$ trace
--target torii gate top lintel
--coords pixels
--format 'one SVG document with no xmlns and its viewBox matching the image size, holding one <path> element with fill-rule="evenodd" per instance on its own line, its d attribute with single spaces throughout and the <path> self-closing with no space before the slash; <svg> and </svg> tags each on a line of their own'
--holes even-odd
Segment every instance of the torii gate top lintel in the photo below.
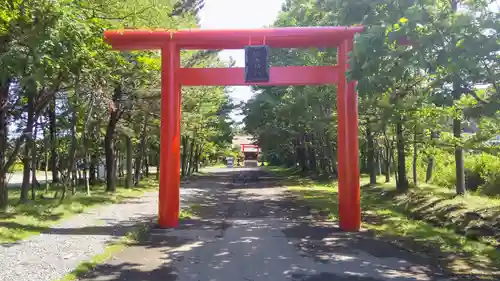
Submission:
<svg viewBox="0 0 500 281">
<path fill-rule="evenodd" d="M 266 45 L 272 48 L 303 48 L 318 47 L 322 48 L 337 47 L 345 40 L 351 39 L 356 34 L 363 30 L 363 26 L 346 27 L 334 26 L 318 27 L 292 27 L 249 29 L 190 29 L 170 30 L 160 29 L 152 30 L 130 29 L 105 31 L 104 37 L 106 41 L 112 45 L 114 49 L 125 50 L 134 50 L 161 49 L 169 42 L 174 42 L 180 49 L 242 49 L 246 46 L 251 45 Z"/>
</svg>

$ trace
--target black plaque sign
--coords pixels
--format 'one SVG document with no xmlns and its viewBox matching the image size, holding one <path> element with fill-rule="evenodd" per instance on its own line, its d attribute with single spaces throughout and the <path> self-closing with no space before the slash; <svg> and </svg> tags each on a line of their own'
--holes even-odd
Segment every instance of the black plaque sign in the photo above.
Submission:
<svg viewBox="0 0 500 281">
<path fill-rule="evenodd" d="M 260 46 L 245 46 L 245 82 L 249 83 L 256 82 L 269 82 L 270 77 L 269 72 L 269 56 L 268 58 L 269 48 L 265 44 Z"/>
</svg>

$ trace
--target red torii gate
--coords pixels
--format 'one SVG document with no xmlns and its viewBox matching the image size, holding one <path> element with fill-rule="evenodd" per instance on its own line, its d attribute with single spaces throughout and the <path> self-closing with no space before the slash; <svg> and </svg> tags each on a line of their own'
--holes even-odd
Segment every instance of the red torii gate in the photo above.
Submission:
<svg viewBox="0 0 500 281">
<path fill-rule="evenodd" d="M 262 29 L 224 30 L 190 29 L 186 30 L 115 30 L 104 32 L 105 40 L 116 49 L 129 50 L 162 49 L 162 79 L 160 159 L 159 216 L 159 226 L 163 228 L 176 227 L 179 222 L 180 194 L 180 131 L 181 109 L 181 85 L 185 86 L 272 85 L 305 85 L 338 84 L 337 106 L 338 110 L 338 134 L 339 226 L 344 231 L 357 231 L 360 227 L 360 197 L 358 141 L 358 116 L 357 95 L 355 91 L 355 81 L 346 81 L 345 73 L 348 69 L 348 53 L 352 48 L 354 35 L 362 31 L 364 27 L 287 27 Z M 338 48 L 338 64 L 334 66 L 296 66 L 270 67 L 266 82 L 246 82 L 246 68 L 182 68 L 180 61 L 180 49 L 242 49 L 246 47 L 264 45 L 273 48 Z"/>
<path fill-rule="evenodd" d="M 241 147 L 241 151 L 244 152 L 245 152 L 245 149 L 248 148 L 258 150 L 255 152 L 260 153 L 260 147 L 258 145 L 252 144 L 241 144 L 240 147 Z"/>
</svg>

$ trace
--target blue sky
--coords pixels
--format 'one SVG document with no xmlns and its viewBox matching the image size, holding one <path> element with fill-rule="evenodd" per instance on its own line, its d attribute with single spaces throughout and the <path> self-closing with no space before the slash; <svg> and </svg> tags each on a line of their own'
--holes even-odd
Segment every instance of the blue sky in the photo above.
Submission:
<svg viewBox="0 0 500 281">
<path fill-rule="evenodd" d="M 228 29 L 251 28 L 257 28 L 272 24 L 276 18 L 284 0 L 206 0 L 205 5 L 200 14 L 201 24 L 201 28 L 212 29 Z M 220 53 L 220 57 L 224 60 L 228 60 L 231 56 L 236 62 L 236 66 L 244 67 L 244 54 L 243 50 L 225 50 Z M 235 103 L 248 100 L 253 94 L 249 87 L 233 87 L 233 91 L 231 95 Z M 235 112 L 231 117 L 239 122 L 243 117 Z"/>
</svg>

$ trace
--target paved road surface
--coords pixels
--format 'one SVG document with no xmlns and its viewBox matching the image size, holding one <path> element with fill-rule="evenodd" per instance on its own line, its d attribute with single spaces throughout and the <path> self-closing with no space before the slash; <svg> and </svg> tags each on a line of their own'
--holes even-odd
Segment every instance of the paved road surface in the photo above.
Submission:
<svg viewBox="0 0 500 281">
<path fill-rule="evenodd" d="M 200 214 L 202 219 L 183 222 L 179 228 L 171 230 L 154 230 L 148 239 L 119 253 L 106 263 L 101 265 L 81 279 L 87 281 L 127 280 L 174 281 L 286 281 L 386 281 L 449 280 L 435 268 L 426 261 L 383 241 L 378 240 L 365 232 L 355 233 L 342 233 L 332 223 L 317 221 L 310 216 L 308 208 L 295 202 L 277 180 L 257 169 L 219 169 L 211 169 L 214 174 L 200 180 L 199 188 L 206 191 L 190 202 Z"/>
</svg>

